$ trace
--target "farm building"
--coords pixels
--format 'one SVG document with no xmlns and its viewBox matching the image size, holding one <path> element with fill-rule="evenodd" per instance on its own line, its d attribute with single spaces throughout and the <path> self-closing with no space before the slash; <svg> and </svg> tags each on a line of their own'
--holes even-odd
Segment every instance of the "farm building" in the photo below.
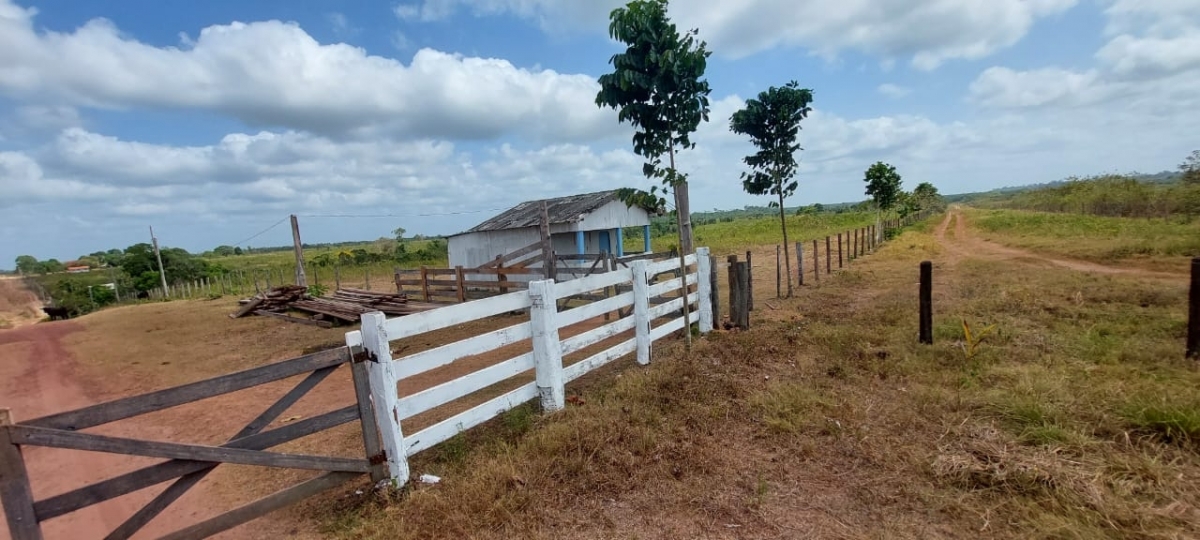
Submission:
<svg viewBox="0 0 1200 540">
<path fill-rule="evenodd" d="M 643 208 L 628 206 L 617 197 L 616 190 L 545 199 L 553 248 L 557 254 L 584 254 L 611 253 L 623 257 L 623 228 L 642 227 L 645 253 L 651 251 L 649 230 L 650 216 Z M 465 232 L 449 237 L 448 245 L 450 265 L 475 268 L 495 260 L 497 256 L 505 255 L 539 242 L 542 200 L 524 202 L 485 221 Z"/>
</svg>

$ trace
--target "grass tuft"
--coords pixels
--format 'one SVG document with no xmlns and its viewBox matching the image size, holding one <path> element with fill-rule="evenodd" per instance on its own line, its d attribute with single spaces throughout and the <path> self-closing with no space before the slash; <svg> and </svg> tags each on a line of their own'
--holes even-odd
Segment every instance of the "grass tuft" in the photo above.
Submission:
<svg viewBox="0 0 1200 540">
<path fill-rule="evenodd" d="M 1194 403 L 1190 404 L 1171 403 L 1163 401 L 1140 400 L 1127 405 L 1120 410 L 1120 414 L 1128 423 L 1131 428 L 1139 432 L 1153 435 L 1173 444 L 1194 444 L 1200 442 L 1200 405 Z"/>
</svg>

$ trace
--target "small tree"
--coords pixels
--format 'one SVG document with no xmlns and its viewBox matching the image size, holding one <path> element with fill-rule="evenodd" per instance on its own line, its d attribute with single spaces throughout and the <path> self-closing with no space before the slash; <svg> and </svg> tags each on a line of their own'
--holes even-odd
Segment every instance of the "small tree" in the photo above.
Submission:
<svg viewBox="0 0 1200 540">
<path fill-rule="evenodd" d="M 1185 184 L 1200 184 L 1200 150 L 1195 150 L 1180 164 L 1179 168 L 1182 173 L 1181 181 Z"/>
<path fill-rule="evenodd" d="M 897 202 L 901 189 L 901 177 L 896 171 L 894 166 L 881 162 L 877 162 L 869 168 L 865 173 L 864 181 L 866 185 L 865 193 L 872 198 L 877 210 L 877 223 L 881 218 L 881 214 L 891 209 Z"/>
<path fill-rule="evenodd" d="M 776 195 L 779 201 L 770 204 L 778 207 L 783 240 L 785 266 L 787 271 L 787 294 L 790 298 L 793 293 L 791 277 L 789 244 L 784 206 L 785 198 L 794 194 L 799 182 L 793 181 L 797 166 L 795 152 L 801 148 L 797 140 L 800 123 L 811 110 L 812 90 L 800 88 L 795 80 L 782 87 L 771 87 L 766 91 L 760 93 L 757 98 L 748 100 L 744 108 L 734 113 L 730 122 L 730 129 L 735 133 L 747 135 L 758 149 L 757 153 L 744 157 L 743 161 L 752 171 L 742 173 L 743 187 L 746 192 L 755 195 Z"/>
<path fill-rule="evenodd" d="M 628 45 L 626 51 L 612 56 L 610 62 L 615 71 L 599 78 L 600 89 L 595 101 L 598 106 L 617 109 L 619 122 L 630 122 L 636 130 L 633 136 L 634 152 L 648 160 L 643 166 L 643 173 L 649 178 L 657 178 L 674 193 L 681 253 L 691 252 L 693 245 L 687 177 L 676 168 L 675 155 L 677 150 L 695 147 L 689 138 L 701 122 L 708 120 L 710 86 L 703 78 L 709 53 L 706 49 L 706 42 L 696 40 L 697 30 L 680 33 L 667 16 L 668 0 L 635 0 L 610 12 L 609 37 Z M 665 168 L 662 163 L 665 154 L 669 161 Z"/>
</svg>

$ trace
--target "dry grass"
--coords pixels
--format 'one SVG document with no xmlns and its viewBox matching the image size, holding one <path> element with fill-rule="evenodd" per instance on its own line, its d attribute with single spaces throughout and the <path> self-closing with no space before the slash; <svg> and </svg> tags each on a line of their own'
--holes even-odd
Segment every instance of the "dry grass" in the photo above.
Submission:
<svg viewBox="0 0 1200 540">
<path fill-rule="evenodd" d="M 934 241 L 928 224 L 893 240 L 883 251 L 789 300 L 769 300 L 775 308 L 760 308 L 751 332 L 713 334 L 687 353 L 675 345 L 658 348 L 650 368 L 622 365 L 575 390 L 586 402 L 545 418 L 527 407 L 414 459 L 414 472 L 444 476 L 439 486 L 415 486 L 388 500 L 372 497 L 310 503 L 330 534 L 344 538 L 750 538 L 783 537 L 856 538 L 1184 538 L 1200 530 L 1200 458 L 1196 444 L 1198 371 L 1182 358 L 1184 317 L 1182 285 L 1049 269 L 1020 260 L 954 259 Z M 915 294 L 916 261 L 935 260 L 936 345 L 917 345 Z M 978 327 L 996 323 L 998 331 L 968 360 L 961 347 L 963 319 Z M 773 296 L 773 283 L 761 278 L 756 296 Z"/>
</svg>

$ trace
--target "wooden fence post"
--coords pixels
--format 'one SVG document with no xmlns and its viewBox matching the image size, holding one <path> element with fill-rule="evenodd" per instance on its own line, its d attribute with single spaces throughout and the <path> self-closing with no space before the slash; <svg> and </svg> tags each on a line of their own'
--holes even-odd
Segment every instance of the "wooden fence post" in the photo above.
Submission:
<svg viewBox="0 0 1200 540">
<path fill-rule="evenodd" d="M 776 248 L 776 278 L 777 298 L 782 298 L 781 289 L 782 285 L 781 274 L 781 246 L 777 245 Z"/>
<path fill-rule="evenodd" d="M 711 315 L 713 327 L 716 327 L 717 321 L 720 315 L 720 307 L 717 269 L 718 267 L 718 261 L 716 256 L 710 255 L 709 260 L 710 303 Z"/>
<path fill-rule="evenodd" d="M 748 250 L 746 253 L 746 265 L 748 274 L 747 275 L 747 285 L 745 301 L 748 311 L 753 311 L 754 307 L 753 290 L 752 258 L 752 253 Z"/>
<path fill-rule="evenodd" d="M 456 285 L 458 300 L 461 303 L 466 302 L 466 294 L 464 270 L 463 266 L 458 265 L 455 267 L 456 275 Z"/>
<path fill-rule="evenodd" d="M 633 312 L 635 323 L 636 355 L 637 362 L 642 365 L 649 364 L 651 357 L 651 348 L 649 306 L 649 284 L 647 280 L 647 272 L 648 262 L 644 260 L 635 260 L 630 264 L 632 275 L 632 285 L 634 297 Z"/>
<path fill-rule="evenodd" d="M 739 317 L 737 310 L 741 302 L 738 298 L 741 292 L 738 286 L 738 280 L 737 271 L 735 266 L 738 261 L 737 255 L 729 255 L 727 258 L 727 279 L 729 291 L 729 319 L 731 323 L 735 324 Z"/>
<path fill-rule="evenodd" d="M 341 289 L 340 276 L 340 265 L 334 264 L 335 291 Z"/>
<path fill-rule="evenodd" d="M 1187 357 L 1200 360 L 1200 258 L 1192 258 L 1189 300 L 1189 313 L 1187 347 Z"/>
<path fill-rule="evenodd" d="M 803 242 L 796 242 L 795 247 L 797 262 L 798 276 L 798 285 L 803 287 L 804 281 L 803 249 Z"/>
<path fill-rule="evenodd" d="M 497 281 L 502 283 L 506 281 L 507 277 L 504 273 L 500 272 L 504 267 L 502 257 L 503 256 L 499 255 L 496 257 L 497 261 L 496 265 L 497 273 Z M 500 294 L 505 294 L 509 292 L 507 287 L 501 286 L 499 289 Z"/>
<path fill-rule="evenodd" d="M 364 269 L 364 289 L 369 291 L 371 289 L 369 271 L 369 267 Z"/>
<path fill-rule="evenodd" d="M 421 287 L 422 289 L 423 301 L 428 302 L 430 301 L 430 296 L 428 270 L 427 266 L 421 266 L 420 271 Z"/>
<path fill-rule="evenodd" d="M 843 268 L 844 263 L 843 248 L 843 235 L 840 231 L 838 234 L 837 232 L 838 246 L 838 267 L 839 269 Z"/>
<path fill-rule="evenodd" d="M 372 482 L 379 482 L 389 477 L 389 472 L 385 466 L 386 461 L 378 426 L 376 424 L 376 415 L 372 400 L 370 377 L 366 359 L 357 356 L 362 350 L 356 350 L 352 346 L 351 353 L 356 355 L 354 359 L 351 363 L 352 378 L 359 412 L 360 422 L 364 444 L 365 456 L 370 463 L 370 471 Z"/>
<path fill-rule="evenodd" d="M 406 483 L 410 474 L 405 442 L 399 420 L 397 379 L 394 369 L 389 342 L 386 331 L 386 316 L 380 312 L 372 312 L 361 315 L 361 329 L 363 346 L 367 353 L 369 362 L 368 369 L 369 382 L 376 424 L 384 451 L 388 474 L 394 487 L 399 487 Z"/>
<path fill-rule="evenodd" d="M 735 286 L 733 290 L 738 291 L 735 299 L 731 299 L 731 303 L 735 302 L 738 304 L 734 310 L 736 317 L 732 319 L 736 326 L 744 330 L 749 329 L 750 324 L 748 303 L 749 299 L 749 294 L 750 273 L 749 264 L 745 262 L 735 262 L 732 266 L 732 272 L 735 278 Z"/>
<path fill-rule="evenodd" d="M 534 358 L 536 383 L 539 391 L 543 412 L 551 412 L 561 410 L 565 405 L 565 383 L 562 361 L 562 348 L 556 319 L 557 309 L 553 280 L 541 280 L 528 283 L 531 302 L 530 319 L 532 330 L 532 346 Z"/>
<path fill-rule="evenodd" d="M 714 295 L 711 276 L 712 270 L 709 248 L 703 247 L 696 250 L 697 260 L 697 278 L 698 298 L 697 303 L 699 311 L 698 320 L 700 334 L 706 334 L 712 331 L 714 312 L 711 299 Z"/>
<path fill-rule="evenodd" d="M 921 343 L 926 344 L 933 344 L 932 315 L 932 265 L 931 261 L 924 261 L 920 263 L 920 276 L 919 307 L 920 327 L 919 338 Z"/>
<path fill-rule="evenodd" d="M 832 259 L 831 240 L 830 236 L 825 237 L 826 251 L 826 263 L 827 275 L 832 274 Z"/>
<path fill-rule="evenodd" d="M 24 460 L 19 446 L 12 442 L 8 428 L 13 423 L 10 411 L 6 409 L 0 409 L 0 502 L 3 506 L 10 535 L 13 540 L 42 540 L 43 536 L 33 508 L 34 500 Z"/>
<path fill-rule="evenodd" d="M 819 248 L 818 241 L 814 239 L 812 242 L 813 244 L 813 248 L 814 276 L 815 282 L 819 283 L 820 278 L 819 269 Z"/>
</svg>

